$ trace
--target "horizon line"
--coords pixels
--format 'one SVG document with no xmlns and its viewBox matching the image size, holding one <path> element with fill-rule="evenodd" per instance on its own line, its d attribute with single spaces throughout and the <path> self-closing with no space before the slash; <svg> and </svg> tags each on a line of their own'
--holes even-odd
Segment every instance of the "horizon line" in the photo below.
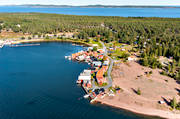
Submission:
<svg viewBox="0 0 180 119">
<path fill-rule="evenodd" d="M 75 5 L 61 4 L 3 4 L 5 5 L 0 5 L 1 6 L 19 6 L 32 5 L 38 5 L 49 6 L 53 5 L 51 6 L 180 6 L 180 4 L 178 5 L 110 5 L 98 4 L 94 4 L 80 5 Z"/>
</svg>

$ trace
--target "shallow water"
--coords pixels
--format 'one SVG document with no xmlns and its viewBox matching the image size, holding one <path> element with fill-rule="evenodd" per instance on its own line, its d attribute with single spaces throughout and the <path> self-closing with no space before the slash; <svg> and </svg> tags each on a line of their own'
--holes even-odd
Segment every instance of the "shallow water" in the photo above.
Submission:
<svg viewBox="0 0 180 119">
<path fill-rule="evenodd" d="M 69 43 L 41 43 L 41 46 L 19 47 L 5 47 L 2 49 L 0 49 L 0 118 L 3 119 L 73 119 L 93 119 L 91 118 L 107 119 L 111 118 L 116 119 L 144 119 L 151 118 L 156 119 L 158 118 L 138 115 L 130 112 L 119 109 L 112 108 L 104 105 L 96 104 L 93 105 L 89 103 L 89 101 L 83 98 L 84 92 L 81 87 L 76 85 L 76 80 L 79 74 L 84 69 L 89 67 L 87 64 L 74 62 L 66 60 L 63 56 L 69 55 L 84 48 L 80 46 L 73 46 Z"/>
</svg>

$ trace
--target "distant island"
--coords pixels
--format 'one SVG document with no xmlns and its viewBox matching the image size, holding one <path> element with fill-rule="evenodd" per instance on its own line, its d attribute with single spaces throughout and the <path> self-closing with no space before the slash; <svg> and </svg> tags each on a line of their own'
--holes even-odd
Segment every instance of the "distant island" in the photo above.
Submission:
<svg viewBox="0 0 180 119">
<path fill-rule="evenodd" d="M 86 8 L 180 8 L 180 6 L 149 6 L 141 5 L 143 6 L 139 5 L 81 5 L 83 6 L 79 5 L 75 6 L 69 5 L 50 5 L 34 4 L 25 4 L 21 5 L 9 5 L 12 6 L 16 6 L 29 7 L 44 8 L 71 8 L 75 7 Z"/>
</svg>

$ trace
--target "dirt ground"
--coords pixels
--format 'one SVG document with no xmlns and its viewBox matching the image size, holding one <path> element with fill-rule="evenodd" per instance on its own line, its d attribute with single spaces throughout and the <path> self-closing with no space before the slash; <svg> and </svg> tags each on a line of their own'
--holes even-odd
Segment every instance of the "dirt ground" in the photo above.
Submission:
<svg viewBox="0 0 180 119">
<path fill-rule="evenodd" d="M 144 67 L 135 62 L 130 62 L 126 63 L 122 63 L 117 66 L 115 66 L 112 72 L 113 82 L 113 86 L 118 86 L 124 90 L 122 92 L 118 93 L 113 97 L 109 97 L 107 96 L 103 99 L 98 99 L 99 102 L 105 103 L 109 105 L 126 109 L 139 113 L 150 115 L 155 115 L 172 119 L 180 119 L 180 115 L 179 111 L 170 111 L 170 106 L 168 106 L 168 105 L 170 101 L 174 96 L 178 101 L 180 101 L 180 97 L 178 94 L 180 91 L 180 85 L 173 79 L 166 76 L 161 75 L 160 73 L 161 69 L 153 69 L 146 67 Z M 141 92 L 141 95 L 137 95 L 137 93 L 136 93 L 139 88 Z M 159 104 L 159 101 L 163 101 L 166 103 L 162 104 Z M 152 71 L 152 74 L 149 74 L 150 71 Z"/>
</svg>

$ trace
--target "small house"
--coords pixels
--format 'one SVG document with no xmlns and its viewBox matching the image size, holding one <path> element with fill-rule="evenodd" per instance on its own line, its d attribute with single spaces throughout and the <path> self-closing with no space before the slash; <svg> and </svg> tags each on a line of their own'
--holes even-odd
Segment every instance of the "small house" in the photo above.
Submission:
<svg viewBox="0 0 180 119">
<path fill-rule="evenodd" d="M 95 47 L 98 47 L 98 44 L 94 44 L 91 46 Z"/>
<path fill-rule="evenodd" d="M 98 67 L 102 65 L 102 62 L 98 61 L 94 61 L 93 64 L 93 65 Z"/>
<path fill-rule="evenodd" d="M 128 61 L 136 61 L 137 59 L 138 58 L 134 56 L 130 56 L 129 58 L 128 56 Z"/>
<path fill-rule="evenodd" d="M 104 61 L 103 65 L 108 66 L 109 64 L 109 60 L 105 60 L 107 61 Z"/>
</svg>

